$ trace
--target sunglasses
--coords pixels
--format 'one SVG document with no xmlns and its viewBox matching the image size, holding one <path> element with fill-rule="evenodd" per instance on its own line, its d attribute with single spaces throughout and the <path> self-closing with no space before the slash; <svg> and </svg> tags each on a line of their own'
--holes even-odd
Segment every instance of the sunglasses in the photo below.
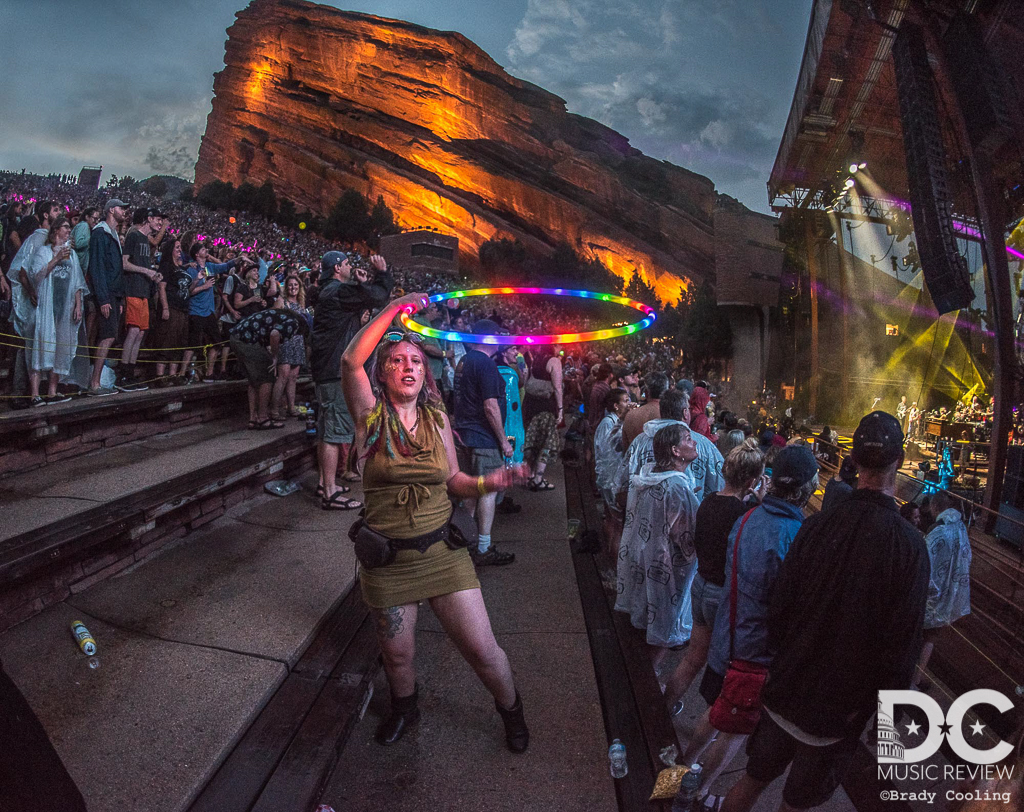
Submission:
<svg viewBox="0 0 1024 812">
<path fill-rule="evenodd" d="M 383 340 L 394 342 L 409 341 L 418 345 L 422 343 L 422 338 L 418 333 L 395 330 L 390 330 L 383 336 Z"/>
</svg>

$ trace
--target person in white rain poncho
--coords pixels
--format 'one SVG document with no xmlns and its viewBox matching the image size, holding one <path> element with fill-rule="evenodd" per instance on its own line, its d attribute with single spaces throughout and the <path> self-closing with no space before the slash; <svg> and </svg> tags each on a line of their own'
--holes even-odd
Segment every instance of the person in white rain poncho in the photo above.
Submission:
<svg viewBox="0 0 1024 812">
<path fill-rule="evenodd" d="M 27 342 L 30 393 L 34 405 L 42 405 L 70 398 L 58 398 L 57 387 L 60 377 L 69 375 L 77 350 L 83 311 L 83 296 L 88 290 L 76 255 L 68 243 L 71 231 L 70 223 L 65 217 L 58 217 L 50 227 L 45 243 L 34 252 L 29 263 L 28 274 L 36 293 L 37 303 L 33 328 Z M 40 379 L 43 372 L 48 372 L 47 400 L 39 397 Z"/>
<path fill-rule="evenodd" d="M 623 497 L 628 489 L 630 477 L 642 472 L 653 463 L 653 438 L 658 431 L 666 426 L 678 423 L 688 428 L 689 412 L 689 398 L 684 391 L 676 389 L 665 392 L 659 400 L 661 418 L 648 421 L 641 432 L 630 444 L 619 472 L 617 488 Z M 692 436 L 696 445 L 697 457 L 686 470 L 686 475 L 699 504 L 705 495 L 719 491 L 725 485 L 722 475 L 723 457 L 714 444 L 706 437 L 695 432 Z"/>
<path fill-rule="evenodd" d="M 656 432 L 653 442 L 655 461 L 653 468 L 631 478 L 623 533 L 618 561 L 616 610 L 628 613 L 633 626 L 646 632 L 646 643 L 657 648 L 651 659 L 656 669 L 669 648 L 681 645 L 689 639 L 691 623 L 690 590 L 696 567 L 694 527 L 698 503 L 685 471 L 697 457 L 696 444 L 687 427 L 676 422 Z"/>
<path fill-rule="evenodd" d="M 957 499 L 946 491 L 938 491 L 932 498 L 931 507 L 936 513 L 935 522 L 925 536 L 931 569 L 924 620 L 923 645 L 912 685 L 917 686 L 921 681 L 940 631 L 971 612 L 970 589 L 970 574 L 972 551 L 968 533 Z"/>
</svg>

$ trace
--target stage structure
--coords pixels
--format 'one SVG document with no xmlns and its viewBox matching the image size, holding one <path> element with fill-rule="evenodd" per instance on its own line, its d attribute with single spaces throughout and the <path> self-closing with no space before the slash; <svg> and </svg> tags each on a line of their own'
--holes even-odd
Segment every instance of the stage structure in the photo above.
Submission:
<svg viewBox="0 0 1024 812">
<path fill-rule="evenodd" d="M 78 185 L 87 187 L 98 190 L 102 172 L 102 166 L 95 167 L 89 166 L 83 166 L 80 172 L 78 180 Z"/>
<path fill-rule="evenodd" d="M 1014 350 L 1014 302 L 1011 293 L 1011 262 L 1018 287 L 1023 253 L 1006 239 L 1024 214 L 1021 195 L 1024 116 L 1016 88 L 1024 86 L 1024 69 L 1018 57 L 1024 47 L 1024 25 L 1009 0 L 966 4 L 949 0 L 815 0 L 794 100 L 767 188 L 771 205 L 781 216 L 791 281 L 784 302 L 797 361 L 787 372 L 812 414 L 840 406 L 845 419 L 855 418 L 861 401 L 882 397 L 882 406 L 893 412 L 901 395 L 937 401 L 921 403 L 927 410 L 980 392 L 995 399 L 985 505 L 998 511 L 1019 372 Z"/>
</svg>

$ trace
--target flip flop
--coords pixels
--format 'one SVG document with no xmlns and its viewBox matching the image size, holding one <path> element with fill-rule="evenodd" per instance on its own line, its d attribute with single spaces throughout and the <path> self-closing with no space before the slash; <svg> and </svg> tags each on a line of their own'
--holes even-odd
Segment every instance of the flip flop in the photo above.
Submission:
<svg viewBox="0 0 1024 812">
<path fill-rule="evenodd" d="M 355 482 L 361 479 L 360 475 L 354 472 L 346 472 L 342 477 L 343 481 Z"/>
<path fill-rule="evenodd" d="M 329 498 L 321 497 L 321 508 L 324 510 L 353 510 L 363 507 L 363 503 L 358 500 L 347 498 L 341 492 L 337 492 Z"/>
<path fill-rule="evenodd" d="M 545 479 L 541 478 L 539 482 L 531 478 L 527 484 L 527 488 L 532 492 L 555 490 L 555 486 Z"/>
<path fill-rule="evenodd" d="M 247 430 L 255 430 L 259 428 L 259 421 L 248 420 Z"/>
</svg>

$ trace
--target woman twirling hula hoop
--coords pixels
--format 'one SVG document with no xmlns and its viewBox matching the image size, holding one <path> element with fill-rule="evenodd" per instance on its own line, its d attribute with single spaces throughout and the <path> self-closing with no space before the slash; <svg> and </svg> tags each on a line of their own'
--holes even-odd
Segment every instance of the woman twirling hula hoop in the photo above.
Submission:
<svg viewBox="0 0 1024 812">
<path fill-rule="evenodd" d="M 414 638 L 418 602 L 427 599 L 445 631 L 489 691 L 504 723 L 507 747 L 513 752 L 525 752 L 530 738 L 507 656 L 495 640 L 471 559 L 466 548 L 452 548 L 447 541 L 451 507 L 449 497 L 462 498 L 502 490 L 526 480 L 522 468 L 502 469 L 477 479 L 459 471 L 451 428 L 439 393 L 415 334 L 391 327 L 396 316 L 407 305 L 426 306 L 424 294 L 411 294 L 391 302 L 355 336 L 341 359 L 344 395 L 356 425 L 356 443 L 365 455 L 364 485 L 366 527 L 388 538 L 397 552 L 391 564 L 359 568 L 362 595 L 376 616 L 376 627 L 391 694 L 391 711 L 378 728 L 375 739 L 382 745 L 394 744 L 419 717 L 414 665 Z M 373 355 L 373 365 L 368 376 L 363 365 Z"/>
</svg>

